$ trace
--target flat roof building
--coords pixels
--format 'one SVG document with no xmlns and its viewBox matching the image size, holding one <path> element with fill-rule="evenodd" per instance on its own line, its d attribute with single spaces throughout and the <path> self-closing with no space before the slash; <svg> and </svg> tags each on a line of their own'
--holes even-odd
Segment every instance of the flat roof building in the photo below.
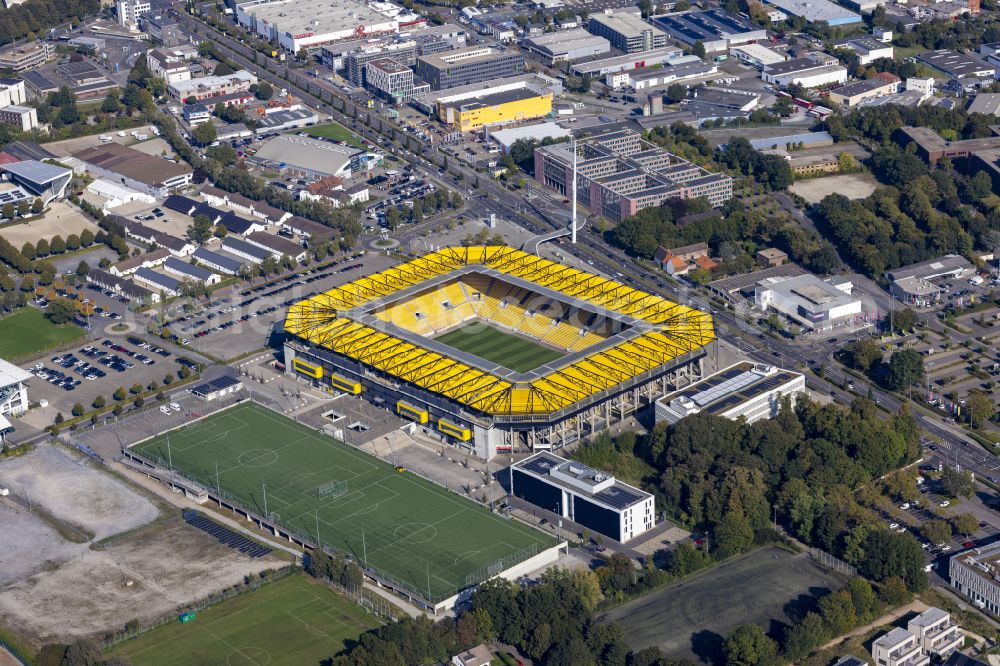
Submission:
<svg viewBox="0 0 1000 666">
<path fill-rule="evenodd" d="M 897 130 L 900 141 L 903 145 L 911 142 L 917 145 L 917 154 L 931 163 L 943 158 L 968 157 L 977 153 L 987 151 L 994 151 L 1000 149 L 1000 136 L 988 137 L 953 141 L 944 139 L 931 128 L 921 127 L 905 126 Z"/>
<path fill-rule="evenodd" d="M 590 33 L 607 39 L 611 45 L 627 54 L 635 54 L 667 46 L 669 42 L 669 37 L 667 33 L 642 19 L 639 15 L 626 11 L 618 11 L 606 10 L 605 13 L 591 15 L 588 21 L 587 28 Z"/>
<path fill-rule="evenodd" d="M 489 47 L 476 46 L 418 57 L 415 64 L 415 72 L 421 79 L 429 84 L 433 90 L 439 90 L 479 83 L 519 75 L 524 72 L 525 64 L 523 55 L 513 50 L 499 51 Z"/>
<path fill-rule="evenodd" d="M 414 91 L 414 72 L 409 67 L 389 58 L 381 58 L 369 62 L 365 69 L 365 87 L 382 99 L 396 105 L 400 105 L 412 98 Z"/>
<path fill-rule="evenodd" d="M 0 165 L 0 171 L 6 174 L 8 179 L 34 196 L 40 198 L 45 205 L 53 200 L 63 198 L 67 187 L 73 175 L 72 170 L 35 160 L 27 160 Z"/>
<path fill-rule="evenodd" d="M 684 63 L 702 60 L 694 56 L 685 55 L 681 49 L 674 47 L 665 47 L 640 54 L 623 55 L 575 64 L 571 66 L 571 71 L 578 76 L 586 75 L 593 78 L 602 77 L 608 74 L 643 67 L 650 67 L 670 63 Z"/>
<path fill-rule="evenodd" d="M 712 76 L 718 72 L 718 67 L 716 63 L 699 60 L 695 62 L 689 62 L 681 64 L 667 64 L 662 66 L 627 70 L 609 74 L 605 78 L 605 83 L 614 90 L 621 90 L 625 89 L 635 91 L 658 89 L 664 89 L 676 82 Z"/>
<path fill-rule="evenodd" d="M 809 58 L 803 57 L 764 66 L 761 77 L 765 82 L 784 87 L 794 84 L 809 88 L 833 84 L 841 84 L 846 83 L 848 75 L 847 69 L 839 64 L 831 64 Z"/>
<path fill-rule="evenodd" d="M 767 0 L 767 4 L 776 7 L 786 14 L 803 18 L 811 22 L 822 22 L 832 26 L 845 25 L 862 22 L 862 17 L 858 14 L 827 0 Z"/>
<path fill-rule="evenodd" d="M 4 359 L 0 359 L 0 417 L 11 416 L 18 416 L 27 411 L 29 403 L 27 395 L 27 388 L 25 383 L 33 377 L 30 373 Z"/>
<path fill-rule="evenodd" d="M 872 656 L 878 666 L 929 666 L 930 658 L 922 654 L 921 646 L 914 635 L 902 628 L 896 627 L 873 642 L 871 649 Z"/>
<path fill-rule="evenodd" d="M 187 164 L 144 153 L 117 143 L 113 142 L 90 147 L 78 152 L 74 156 L 86 165 L 86 171 L 127 187 L 158 197 L 166 197 L 171 190 L 191 183 L 193 171 Z"/>
<path fill-rule="evenodd" d="M 755 289 L 754 304 L 759 310 L 776 312 L 797 324 L 809 330 L 826 331 L 838 326 L 864 322 L 865 316 L 860 299 L 852 295 L 852 283 L 848 281 L 835 282 L 822 280 L 811 274 L 785 278 L 767 278 L 758 282 Z"/>
<path fill-rule="evenodd" d="M 581 141 L 576 144 L 578 172 L 577 193 L 578 201 L 596 213 L 618 222 L 646 208 L 657 206 L 670 199 L 705 197 L 712 206 L 720 206 L 732 197 L 733 181 L 728 175 L 711 172 L 644 140 L 636 131 L 622 130 Z M 536 180 L 566 196 L 570 193 L 573 177 L 573 145 L 563 143 L 537 148 L 534 153 Z"/>
<path fill-rule="evenodd" d="M 525 88 L 530 88 L 551 93 L 554 97 L 560 95 L 563 89 L 560 80 L 541 74 L 525 74 L 518 76 L 489 81 L 485 85 L 480 83 L 457 87 L 446 90 L 417 93 L 411 101 L 412 106 L 429 115 L 435 113 L 438 109 L 440 104 L 451 105 L 463 100 L 473 100 L 483 95 Z"/>
<path fill-rule="evenodd" d="M 977 608 L 988 611 L 992 615 L 1000 615 L 1000 542 L 971 549 L 952 556 L 949 561 L 949 581 L 952 586 L 971 601 Z"/>
<path fill-rule="evenodd" d="M 734 365 L 675 392 L 662 397 L 654 403 L 655 421 L 673 424 L 687 416 L 702 412 L 733 420 L 744 418 L 749 423 L 775 417 L 780 411 L 783 402 L 787 397 L 792 407 L 806 389 L 804 375 L 772 366 L 743 362 Z"/>
<path fill-rule="evenodd" d="M 397 33 L 402 25 L 413 25 L 425 21 L 421 17 L 389 2 L 368 3 L 351 0 L 253 0 L 236 4 L 236 20 L 265 40 L 276 40 L 282 49 L 297 54 L 300 50 L 315 48 L 343 40 Z"/>
<path fill-rule="evenodd" d="M 552 112 L 552 93 L 527 87 L 486 94 L 475 98 L 448 103 L 438 103 L 438 117 L 443 122 L 452 125 L 461 132 L 475 131 L 483 127 L 501 126 L 544 117 Z"/>
<path fill-rule="evenodd" d="M 583 58 L 599 55 L 610 52 L 610 42 L 603 37 L 593 35 L 582 28 L 578 28 L 528 37 L 520 44 L 524 49 L 535 54 L 549 63 L 569 62 Z"/>
<path fill-rule="evenodd" d="M 536 125 L 525 125 L 513 128 L 499 129 L 491 129 L 489 133 L 492 140 L 496 142 L 504 154 L 508 152 L 513 144 L 520 140 L 532 140 L 540 142 L 545 139 L 569 139 L 573 133 L 554 122 L 544 122 Z"/>
<path fill-rule="evenodd" d="M 175 98 L 181 101 L 186 101 L 191 98 L 200 100 L 238 92 L 248 92 L 251 85 L 257 83 L 257 77 L 245 70 L 239 70 L 227 75 L 219 76 L 208 76 L 194 79 L 180 80 L 167 84 L 168 92 Z"/>
<path fill-rule="evenodd" d="M 895 281 L 908 277 L 916 277 L 928 280 L 943 278 L 953 279 L 969 275 L 975 271 L 974 267 L 963 255 L 949 254 L 940 257 L 885 271 L 885 276 L 888 280 Z"/>
<path fill-rule="evenodd" d="M 0 69 L 10 69 L 17 72 L 35 68 L 47 62 L 54 55 L 55 47 L 53 43 L 46 41 L 36 41 L 11 47 L 0 51 Z"/>
<path fill-rule="evenodd" d="M 907 624 L 907 630 L 915 636 L 922 649 L 923 654 L 943 660 L 961 647 L 964 641 L 964 635 L 960 628 L 952 619 L 949 613 L 938 608 L 931 607 L 909 620 Z"/>
<path fill-rule="evenodd" d="M 715 52 L 724 51 L 737 45 L 746 44 L 760 40 L 767 40 L 766 30 L 747 19 L 721 8 L 714 8 L 703 11 L 691 11 L 669 14 L 652 18 L 653 24 L 661 28 L 675 39 L 688 45 L 692 45 L 697 42 L 701 41 L 707 52 Z"/>
<path fill-rule="evenodd" d="M 655 523 L 653 495 L 617 480 L 614 476 L 548 452 L 540 452 L 511 465 L 510 474 L 513 495 L 621 543 L 627 542 L 652 528 Z"/>
<path fill-rule="evenodd" d="M 918 60 L 955 78 L 976 77 L 994 77 L 996 72 L 996 67 L 974 53 L 962 53 L 948 49 L 922 52 L 916 56 Z"/>
<path fill-rule="evenodd" d="M 856 107 L 869 100 L 898 92 L 900 81 L 888 81 L 877 78 L 856 81 L 830 90 L 828 100 L 832 103 L 847 107 Z"/>
<path fill-rule="evenodd" d="M 730 48 L 730 55 L 743 62 L 762 69 L 766 66 L 773 65 L 783 62 L 787 60 L 787 56 L 774 50 L 757 43 L 738 45 Z"/>
<path fill-rule="evenodd" d="M 847 40 L 836 46 L 853 51 L 858 55 L 860 65 L 867 65 L 881 58 L 893 59 L 894 55 L 894 50 L 891 43 L 886 43 L 872 37 L 865 36 Z"/>
</svg>

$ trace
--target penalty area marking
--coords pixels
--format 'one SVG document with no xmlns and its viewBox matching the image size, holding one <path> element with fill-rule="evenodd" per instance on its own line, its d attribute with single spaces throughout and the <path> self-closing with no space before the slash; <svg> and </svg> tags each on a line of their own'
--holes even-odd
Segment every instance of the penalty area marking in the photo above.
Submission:
<svg viewBox="0 0 1000 666">
<path fill-rule="evenodd" d="M 234 648 L 227 657 L 227 664 L 230 666 L 267 666 L 271 661 L 271 655 L 267 649 L 256 647 L 247 647 L 243 648 Z"/>
</svg>

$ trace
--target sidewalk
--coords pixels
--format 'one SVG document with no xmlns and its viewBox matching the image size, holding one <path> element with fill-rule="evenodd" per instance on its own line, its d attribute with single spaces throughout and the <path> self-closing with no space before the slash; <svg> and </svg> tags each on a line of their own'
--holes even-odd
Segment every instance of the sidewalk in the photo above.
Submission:
<svg viewBox="0 0 1000 666">
<path fill-rule="evenodd" d="M 853 637 L 862 635 L 877 627 L 893 623 L 903 617 L 912 613 L 919 613 L 929 608 L 927 604 L 919 600 L 915 600 L 888 613 L 868 624 L 857 628 L 841 636 L 834 638 L 819 649 L 823 650 L 828 649 Z"/>
</svg>

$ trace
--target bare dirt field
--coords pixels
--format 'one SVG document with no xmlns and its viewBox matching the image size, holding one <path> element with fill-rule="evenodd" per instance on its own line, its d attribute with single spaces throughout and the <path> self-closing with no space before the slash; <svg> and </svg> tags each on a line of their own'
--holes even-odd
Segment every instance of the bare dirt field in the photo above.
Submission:
<svg viewBox="0 0 1000 666">
<path fill-rule="evenodd" d="M 98 227 L 80 211 L 66 202 L 53 202 L 42 218 L 25 223 L 6 227 L 0 230 L 0 234 L 19 250 L 25 242 L 31 241 L 34 245 L 41 237 L 49 240 L 56 235 L 60 235 L 64 239 L 71 234 L 79 234 L 85 229 L 89 229 L 94 233 L 98 232 Z"/>
<path fill-rule="evenodd" d="M 93 463 L 62 448 L 48 444 L 41 444 L 33 451 L 24 456 L 6 461 L 0 467 L 0 484 L 21 495 L 27 494 L 32 502 L 36 503 L 61 520 L 79 527 L 99 540 L 140 526 L 155 520 L 160 512 L 153 503 L 104 471 L 93 467 Z"/>
<path fill-rule="evenodd" d="M 878 185 L 877 181 L 869 174 L 845 174 L 818 178 L 806 179 L 795 182 L 788 190 L 802 197 L 811 204 L 819 203 L 826 196 L 830 194 L 839 193 L 852 200 L 864 198 L 870 195 Z"/>
<path fill-rule="evenodd" d="M 656 645 L 669 657 L 700 660 L 718 664 L 723 637 L 734 627 L 745 622 L 757 623 L 767 631 L 773 623 L 789 623 L 789 613 L 811 607 L 817 598 L 828 591 L 842 587 L 844 581 L 833 573 L 817 565 L 806 555 L 795 555 L 774 546 L 757 550 L 614 609 L 600 617 L 600 621 L 615 621 L 623 627 L 627 644 L 634 650 Z"/>
<path fill-rule="evenodd" d="M 60 157 L 68 156 L 93 146 L 102 145 L 98 134 L 89 135 L 45 144 L 45 148 L 53 154 Z M 119 137 L 116 131 L 110 131 L 106 133 L 116 143 L 131 146 L 139 142 L 129 134 L 133 131 L 152 136 L 151 125 L 127 130 L 125 137 Z"/>
<path fill-rule="evenodd" d="M 76 556 L 54 568 L 38 571 L 29 578 L 9 583 L 0 588 L 0 623 L 12 627 L 37 644 L 101 633 L 120 628 L 132 619 L 148 622 L 193 601 L 241 581 L 245 575 L 275 566 L 278 561 L 267 558 L 253 560 L 221 544 L 205 533 L 187 526 L 179 517 L 174 521 L 144 529 L 108 549 L 94 549 L 79 545 Z M 133 580 L 133 586 L 125 586 L 125 580 Z"/>
<path fill-rule="evenodd" d="M 26 509 L 15 504 L 8 498 L 0 498 L 0 534 L 4 535 L 3 546 L 0 550 L 0 588 L 13 582 L 26 579 L 38 571 L 50 570 L 86 551 L 87 546 L 66 541 L 56 531 Z"/>
</svg>

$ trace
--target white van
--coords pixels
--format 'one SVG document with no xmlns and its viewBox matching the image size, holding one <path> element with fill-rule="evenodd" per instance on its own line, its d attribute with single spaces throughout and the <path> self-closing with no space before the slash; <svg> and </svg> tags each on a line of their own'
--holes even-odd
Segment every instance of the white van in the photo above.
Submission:
<svg viewBox="0 0 1000 666">
<path fill-rule="evenodd" d="M 180 412 L 181 408 L 179 404 L 175 402 L 171 402 L 169 406 L 172 410 Z"/>
</svg>

